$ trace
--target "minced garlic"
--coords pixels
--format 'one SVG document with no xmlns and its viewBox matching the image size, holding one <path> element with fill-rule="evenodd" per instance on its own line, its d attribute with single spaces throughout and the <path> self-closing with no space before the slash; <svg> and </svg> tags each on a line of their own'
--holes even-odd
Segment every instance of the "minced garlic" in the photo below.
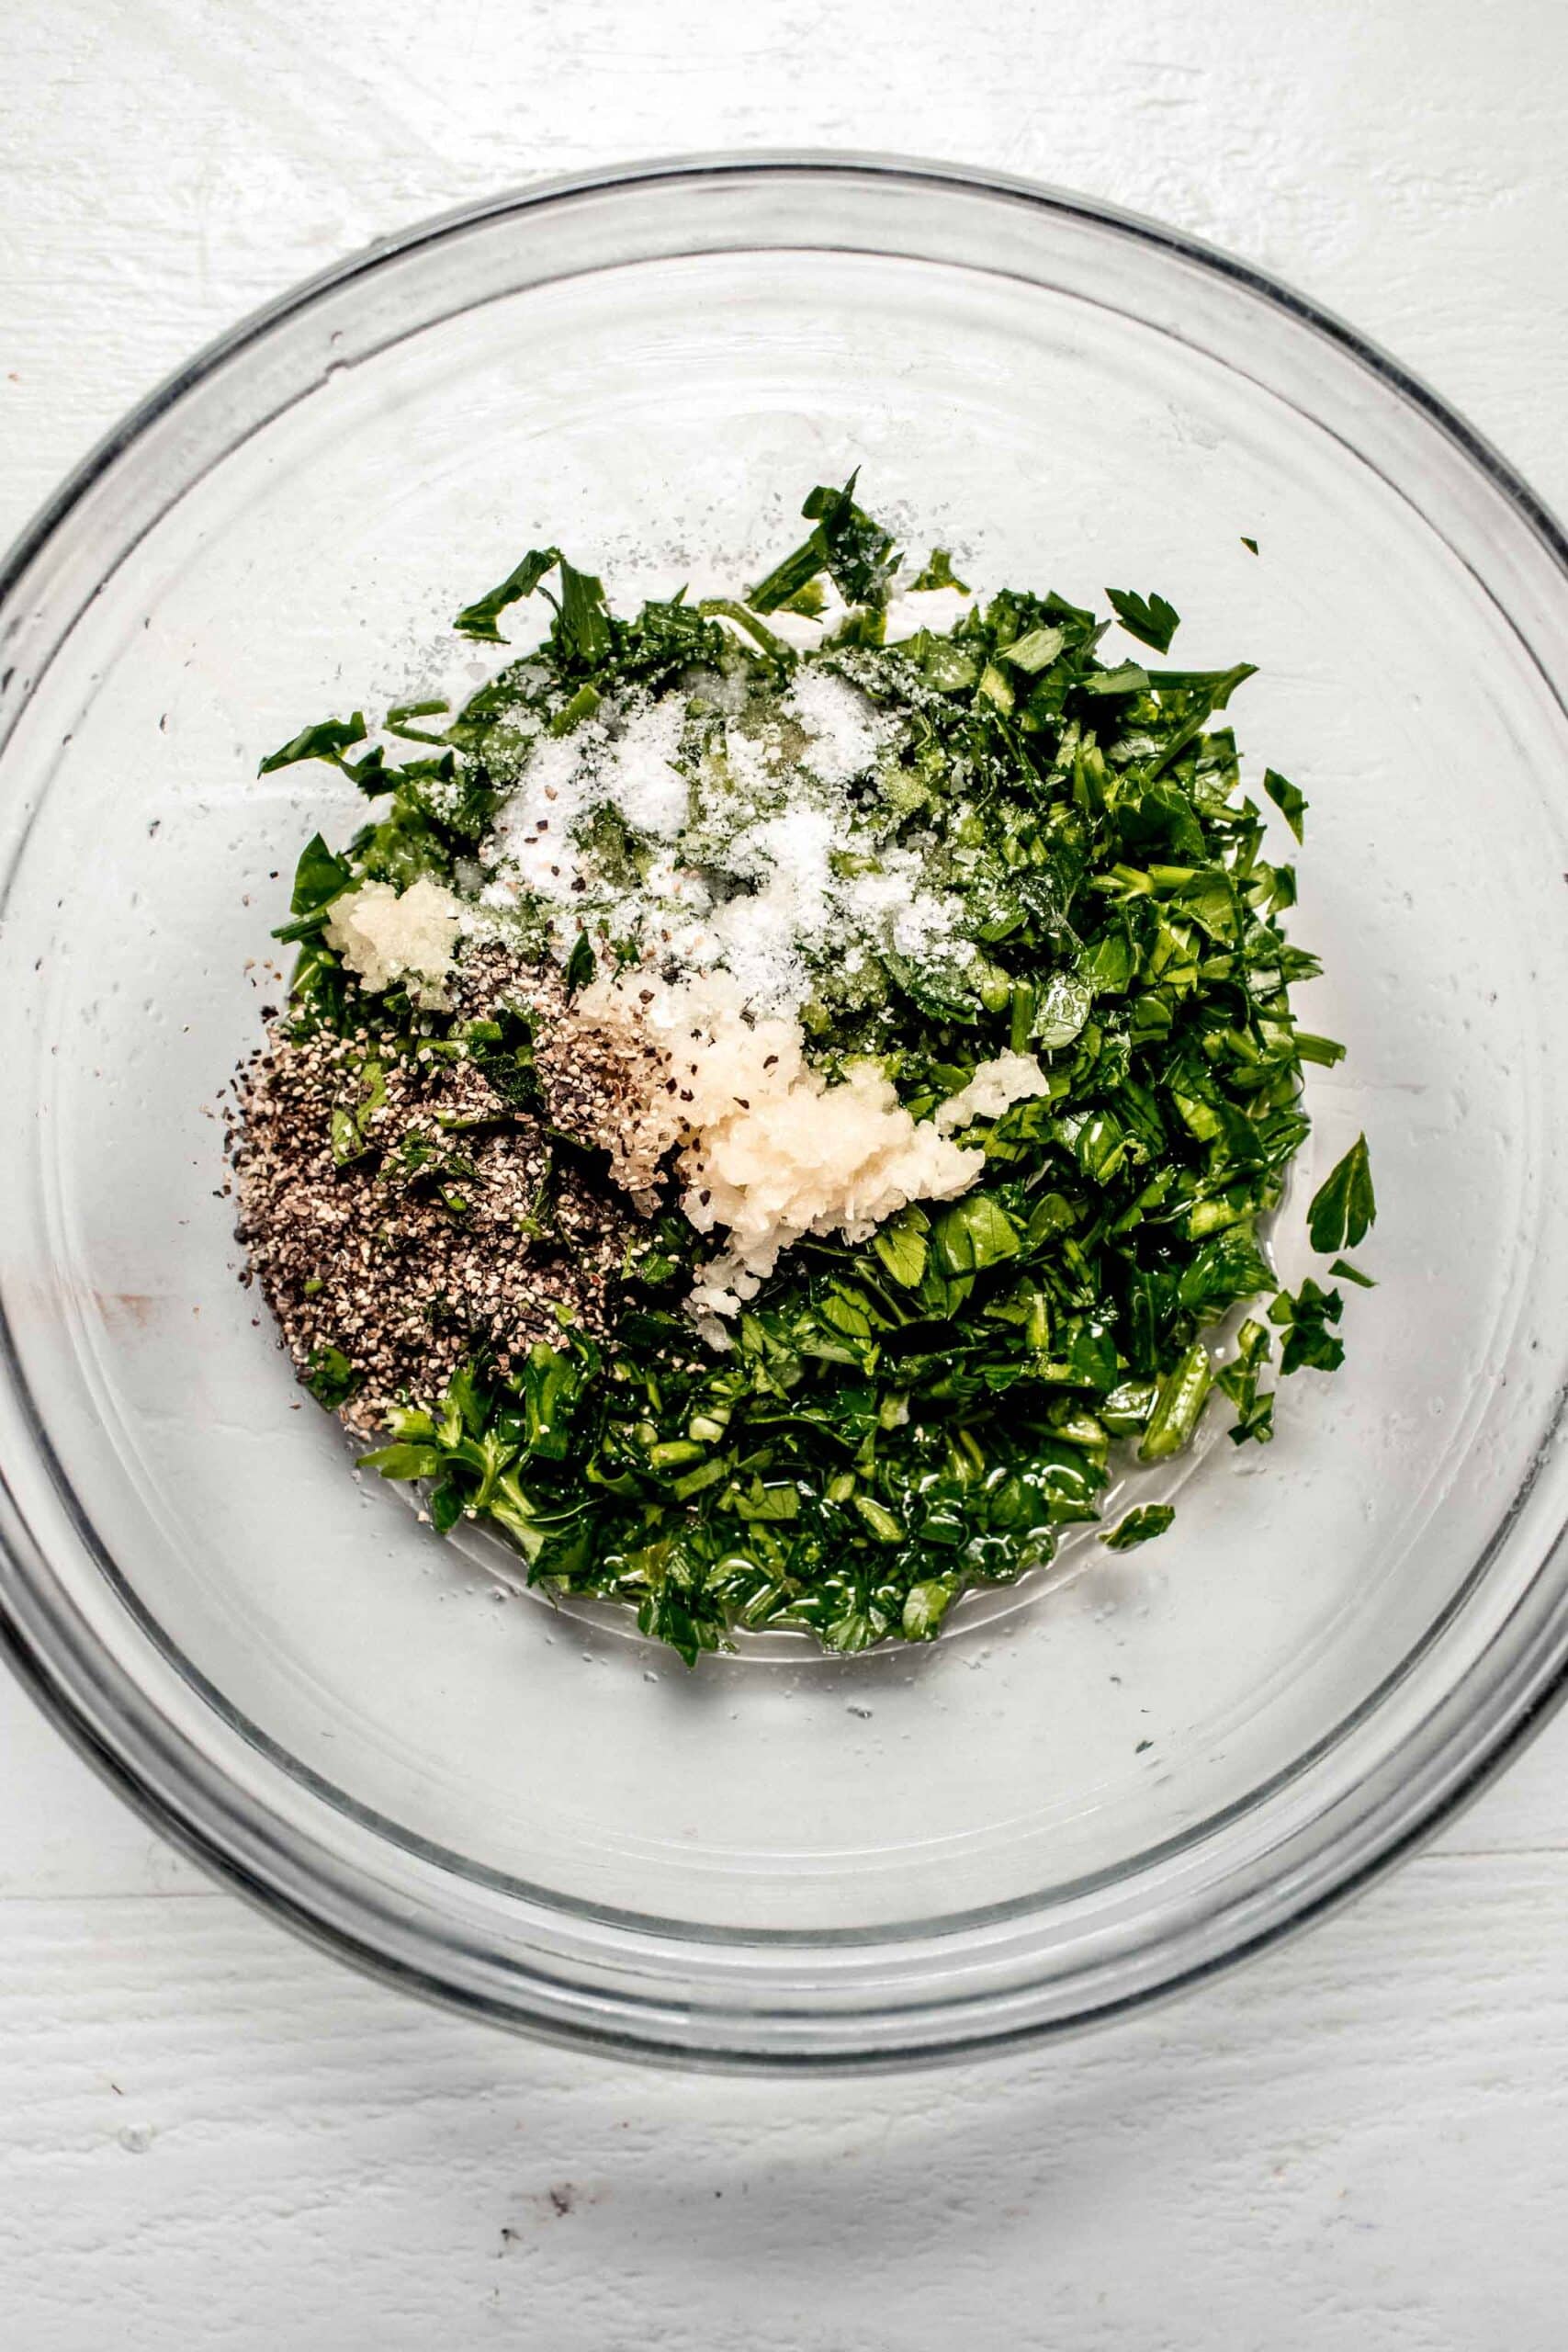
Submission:
<svg viewBox="0 0 1568 2352">
<path fill-rule="evenodd" d="M 966 1086 L 938 1107 L 934 1122 L 940 1133 L 952 1133 L 980 1119 L 995 1119 L 1017 1102 L 1048 1095 L 1051 1084 L 1035 1057 L 1010 1051 L 978 1065 Z"/>
<path fill-rule="evenodd" d="M 444 983 L 454 961 L 461 908 L 457 899 L 439 884 L 423 876 L 400 896 L 388 883 L 369 880 L 333 902 L 325 927 L 325 938 L 370 992 L 380 993 L 400 980 L 408 984 L 411 1000 L 426 1010 L 446 1010 L 448 1001 Z"/>
<path fill-rule="evenodd" d="M 626 1098 L 604 1136 L 617 1180 L 636 1193 L 651 1185 L 663 1153 L 677 1146 L 682 1211 L 697 1231 L 723 1234 L 722 1253 L 704 1268 L 690 1303 L 699 1312 L 732 1313 L 773 1268 L 781 1253 L 808 1233 L 836 1233 L 857 1242 L 913 1199 L 949 1200 L 969 1189 L 984 1171 L 983 1155 L 953 1140 L 952 1130 L 1047 1087 L 1043 1072 L 1028 1057 L 1007 1056 L 985 1066 L 935 1121 L 918 1123 L 899 1102 L 892 1083 L 870 1062 L 852 1066 L 834 1083 L 807 1064 L 801 1024 L 791 1015 L 748 1021 L 739 987 L 724 974 L 691 975 L 674 983 L 638 972 L 593 982 L 575 999 L 570 1019 L 612 1043 L 624 1057 Z"/>
</svg>

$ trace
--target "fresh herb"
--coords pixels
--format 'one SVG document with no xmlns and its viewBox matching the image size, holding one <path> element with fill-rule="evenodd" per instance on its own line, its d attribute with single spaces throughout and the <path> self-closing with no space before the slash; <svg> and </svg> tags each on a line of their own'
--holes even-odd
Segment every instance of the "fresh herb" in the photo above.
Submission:
<svg viewBox="0 0 1568 2352">
<path fill-rule="evenodd" d="M 1213 1364 L 1206 1348 L 1201 1340 L 1194 1340 L 1164 1374 L 1138 1453 L 1140 1460 L 1150 1462 L 1167 1459 L 1185 1450 L 1195 1432 L 1213 1376 Z"/>
<path fill-rule="evenodd" d="M 730 598 L 704 599 L 697 610 L 705 616 L 730 620 L 784 673 L 793 665 L 796 658 L 794 650 L 745 605 Z M 811 582 L 789 599 L 785 608 L 810 616 L 814 605 L 818 612 L 827 603 L 816 582 Z"/>
<path fill-rule="evenodd" d="M 500 615 L 513 604 L 531 596 L 550 571 L 560 562 L 559 550 L 552 548 L 529 551 L 498 585 L 457 614 L 453 627 L 465 635 L 484 640 L 503 642 L 498 625 Z"/>
<path fill-rule="evenodd" d="M 550 640 L 557 656 L 567 668 L 592 669 L 614 650 L 615 636 L 600 580 L 577 569 L 558 548 L 531 549 L 500 584 L 457 614 L 454 626 L 468 637 L 502 643 L 498 623 L 500 615 L 513 604 L 532 596 L 553 570 L 558 575 L 559 595 L 549 598 L 557 612 Z"/>
<path fill-rule="evenodd" d="M 1362 1134 L 1336 1166 L 1311 1201 L 1308 1215 L 1309 1235 L 1314 1250 L 1323 1255 L 1358 1246 L 1375 1220 L 1376 1209 L 1367 1142 Z"/>
<path fill-rule="evenodd" d="M 966 594 L 970 593 L 967 585 L 953 571 L 950 551 L 939 548 L 932 550 L 926 562 L 909 586 L 909 593 L 916 594 L 949 589 Z"/>
<path fill-rule="evenodd" d="M 818 618 L 827 608 L 828 597 L 819 579 L 814 577 L 804 584 L 778 608 L 808 618 Z"/>
<path fill-rule="evenodd" d="M 1309 804 L 1297 787 L 1272 768 L 1267 768 L 1263 779 L 1263 787 L 1267 795 L 1280 809 L 1296 841 L 1301 843 L 1303 838 L 1303 820 Z"/>
<path fill-rule="evenodd" d="M 858 474 L 852 474 L 841 492 L 819 485 L 808 494 L 801 512 L 816 525 L 809 537 L 749 594 L 746 602 L 758 613 L 776 610 L 826 572 L 848 605 L 886 605 L 897 560 L 895 539 L 852 501 Z"/>
<path fill-rule="evenodd" d="M 1344 1058 L 1346 1049 L 1341 1042 L 1298 1029 L 1295 1033 L 1295 1045 L 1298 1057 L 1303 1062 L 1309 1062 L 1326 1068 L 1334 1067 Z"/>
<path fill-rule="evenodd" d="M 1311 1277 L 1306 1277 L 1294 1295 L 1285 1291 L 1278 1295 L 1269 1309 L 1269 1319 L 1285 1332 L 1280 1361 L 1281 1374 L 1288 1375 L 1306 1366 L 1332 1373 L 1344 1360 L 1344 1342 L 1330 1327 L 1340 1322 L 1344 1303 L 1338 1292 L 1323 1290 Z"/>
<path fill-rule="evenodd" d="M 1234 1443 L 1270 1442 L 1273 1435 L 1274 1391 L 1260 1388 L 1261 1372 L 1272 1354 L 1272 1338 L 1266 1325 L 1249 1317 L 1237 1331 L 1235 1357 L 1217 1373 L 1217 1384 L 1236 1407 L 1238 1417 L 1229 1432 Z"/>
<path fill-rule="evenodd" d="M 1156 594 L 1146 599 L 1134 592 L 1108 589 L 1107 595 L 1120 621 L 1129 633 L 1162 654 L 1168 651 L 1179 621 L 1179 615 L 1165 598 Z"/>
<path fill-rule="evenodd" d="M 592 670 L 611 652 L 614 641 L 602 583 L 597 577 L 579 571 L 563 557 L 558 560 L 561 594 L 555 633 L 558 650 L 577 666 Z"/>
<path fill-rule="evenodd" d="M 576 993 L 593 980 L 597 968 L 595 954 L 585 932 L 579 932 L 566 966 L 565 983 L 569 996 Z"/>
<path fill-rule="evenodd" d="M 1010 665 L 1034 675 L 1045 671 L 1059 658 L 1066 641 L 1065 632 L 1059 626 L 1035 628 L 1005 650 L 1004 657 Z M 1100 673 L 1090 682 L 1097 690 L 1102 688 L 1111 673 Z M 1135 673 L 1134 682 L 1146 683 L 1142 673 Z"/>
<path fill-rule="evenodd" d="M 320 1404 L 329 1410 L 336 1410 L 350 1400 L 359 1385 L 358 1377 L 348 1356 L 339 1348 L 330 1345 L 317 1348 L 312 1353 L 302 1374 L 304 1384 Z"/>
<path fill-rule="evenodd" d="M 502 1003 L 489 1016 L 466 1023 L 453 1032 L 453 1041 L 482 1074 L 501 1102 L 511 1109 L 535 1111 L 543 1107 L 543 1097 L 535 1057 L 534 1025 L 526 1012 Z"/>
<path fill-rule="evenodd" d="M 1154 1504 L 1137 1507 L 1128 1511 L 1112 1530 L 1102 1533 L 1099 1540 L 1109 1549 L 1118 1552 L 1131 1550 L 1166 1532 L 1174 1521 L 1176 1514 L 1174 1505 Z"/>
<path fill-rule="evenodd" d="M 307 727 L 278 750 L 262 760 L 257 772 L 263 775 L 294 763 L 319 759 L 339 760 L 349 749 L 366 739 L 367 729 L 363 714 L 356 711 L 348 721 L 330 719 Z"/>
<path fill-rule="evenodd" d="M 406 741 L 439 745 L 443 740 L 439 735 L 410 726 L 408 722 L 414 718 L 446 714 L 450 707 L 445 700 L 429 699 L 393 707 L 387 712 L 385 725 L 387 731 Z"/>
<path fill-rule="evenodd" d="M 353 865 L 331 853 L 320 833 L 310 837 L 298 862 L 292 893 L 290 921 L 274 929 L 272 936 L 287 944 L 299 941 L 323 927 L 332 904 L 355 885 Z"/>
</svg>

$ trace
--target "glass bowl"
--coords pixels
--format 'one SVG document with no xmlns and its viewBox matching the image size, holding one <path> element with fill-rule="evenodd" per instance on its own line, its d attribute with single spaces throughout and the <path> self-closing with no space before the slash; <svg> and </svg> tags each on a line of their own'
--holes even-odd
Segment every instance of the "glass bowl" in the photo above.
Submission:
<svg viewBox="0 0 1568 2352">
<path fill-rule="evenodd" d="M 127 420 L 65 487 L 10 559 L 0 625 L 0 1002 L 5 1616 L 13 1657 L 74 1739 L 161 1827 L 294 1926 L 394 1980 L 540 2032 L 691 2062 L 838 2066 L 956 2054 L 1105 2018 L 1228 1963 L 1344 1894 L 1454 1807 L 1560 1694 L 1568 1627 L 1563 1527 L 1564 1054 L 1568 596 L 1561 534 L 1495 455 L 1399 368 L 1285 288 L 1174 233 L 1038 187 L 910 164 L 755 158 L 646 167 L 529 190 L 414 231 L 304 287 L 217 345 Z M 316 768 L 256 777 L 257 756 L 318 714 L 484 674 L 447 617 L 532 545 L 558 540 L 629 601 L 649 589 L 726 582 L 791 543 L 803 492 L 858 466 L 867 503 L 984 582 L 1160 588 L 1181 608 L 1185 661 L 1261 665 L 1235 711 L 1252 775 L 1269 759 L 1312 802 L 1295 934 L 1325 960 L 1302 1007 L 1349 1053 L 1310 1084 L 1314 1133 L 1280 1243 L 1288 1276 L 1302 1200 L 1360 1128 L 1370 1135 L 1382 1215 L 1364 1258 L 1382 1286 L 1349 1295 L 1346 1369 L 1292 1382 L 1272 1449 L 1213 1444 L 1186 1479 L 1174 1533 L 1124 1559 L 1089 1544 L 1055 1586 L 969 1603 L 936 1645 L 836 1660 L 776 1641 L 685 1670 L 626 1628 L 507 1591 L 491 1557 L 442 1545 L 391 1493 L 350 1476 L 336 1428 L 297 1391 L 257 1299 L 239 1283 L 215 1098 L 276 994 L 266 944 L 303 832 L 356 821 L 353 788 Z"/>
</svg>

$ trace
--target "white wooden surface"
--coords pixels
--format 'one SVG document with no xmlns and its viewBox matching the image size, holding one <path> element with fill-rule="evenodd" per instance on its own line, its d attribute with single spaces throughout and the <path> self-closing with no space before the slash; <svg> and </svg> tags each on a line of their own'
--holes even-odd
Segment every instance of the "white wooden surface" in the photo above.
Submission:
<svg viewBox="0 0 1568 2352">
<path fill-rule="evenodd" d="M 0 2331 L 19 2352 L 299 2346 L 877 2352 L 887 2346 L 1269 2346 L 1269 2352 L 1558 2346 L 1568 2280 L 1568 1720 L 1421 1860 L 1315 1935 L 1180 2007 L 1062 2051 L 908 2081 L 791 2085 L 682 2080 L 514 2044 L 364 1984 L 209 1887 L 117 1806 L 9 1685 L 0 1685 Z M 610 157 L 761 142 L 897 148 L 1026 171 L 1162 214 L 1282 271 L 1381 337 L 1471 413 L 1562 511 L 1568 503 L 1561 387 L 1568 362 L 1568 155 L 1562 132 L 1568 22 L 1559 0 L 8 0 L 0 96 L 0 534 L 134 395 L 238 312 L 386 229 L 527 175 Z"/>
</svg>

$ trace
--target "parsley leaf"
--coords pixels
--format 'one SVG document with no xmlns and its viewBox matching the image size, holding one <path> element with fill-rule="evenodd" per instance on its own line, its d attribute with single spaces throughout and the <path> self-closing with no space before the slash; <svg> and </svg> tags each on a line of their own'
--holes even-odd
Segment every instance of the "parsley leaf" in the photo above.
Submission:
<svg viewBox="0 0 1568 2352">
<path fill-rule="evenodd" d="M 1130 1510 L 1112 1530 L 1102 1533 L 1098 1540 L 1109 1549 L 1117 1552 L 1128 1551 L 1166 1532 L 1175 1521 L 1175 1507 L 1168 1504 L 1150 1504 Z"/>
<path fill-rule="evenodd" d="M 951 1277 L 979 1272 L 1018 1253 L 1021 1245 L 1019 1230 L 998 1198 L 988 1192 L 976 1190 L 961 1197 L 937 1220 L 932 1236 L 933 1260 L 943 1273 Z"/>
<path fill-rule="evenodd" d="M 807 540 L 750 591 L 745 601 L 754 611 L 766 614 L 787 603 L 825 571 L 847 604 L 879 607 L 886 605 L 897 560 L 895 539 L 853 502 L 858 469 L 840 491 L 818 484 L 807 497 L 801 514 L 817 525 Z"/>
<path fill-rule="evenodd" d="M 1109 589 L 1105 592 L 1119 619 L 1130 634 L 1162 654 L 1168 651 L 1179 621 L 1179 615 L 1168 601 L 1156 593 L 1146 599 L 1134 591 Z"/>
<path fill-rule="evenodd" d="M 561 561 L 558 548 L 532 549 L 496 587 L 457 613 L 453 627 L 465 635 L 488 641 L 504 642 L 497 625 L 501 613 L 513 604 L 532 595 L 550 571 Z"/>
<path fill-rule="evenodd" d="M 585 931 L 580 931 L 570 955 L 565 971 L 565 984 L 569 995 L 574 995 L 593 980 L 597 967 L 596 956 Z"/>
<path fill-rule="evenodd" d="M 913 1203 L 876 1230 L 872 1238 L 874 1251 L 886 1272 L 905 1289 L 919 1289 L 927 1269 L 930 1221 L 923 1210 Z"/>
<path fill-rule="evenodd" d="M 1309 1234 L 1313 1248 L 1322 1255 L 1358 1246 L 1375 1220 L 1376 1209 L 1366 1137 L 1362 1134 L 1340 1159 L 1313 1198 L 1308 1210 Z"/>
<path fill-rule="evenodd" d="M 603 660 L 612 648 L 612 635 L 602 582 L 597 577 L 576 570 L 563 556 L 558 559 L 561 591 L 560 609 L 554 634 L 560 647 L 579 665 L 588 669 Z"/>
<path fill-rule="evenodd" d="M 1298 788 L 1272 768 L 1267 768 L 1263 779 L 1263 789 L 1280 809 L 1298 843 L 1303 840 L 1303 820 L 1309 805 Z"/>
<path fill-rule="evenodd" d="M 1066 644 L 1066 633 L 1060 627 L 1043 627 L 1034 629 L 1005 650 L 1005 658 L 1010 665 L 1033 674 L 1043 671 L 1058 659 Z M 1102 686 L 1103 678 L 1086 681 L 1086 684 Z M 1141 681 L 1144 675 L 1140 671 L 1136 675 Z"/>
<path fill-rule="evenodd" d="M 1238 1418 L 1229 1433 L 1235 1445 L 1251 1440 L 1265 1444 L 1273 1437 L 1274 1392 L 1260 1390 L 1261 1371 L 1272 1354 L 1272 1340 L 1267 1326 L 1248 1317 L 1236 1335 L 1236 1357 L 1217 1373 L 1217 1384 L 1237 1407 Z"/>
<path fill-rule="evenodd" d="M 914 594 L 951 589 L 965 594 L 969 593 L 968 587 L 953 571 L 950 552 L 939 548 L 932 550 L 926 562 L 909 586 L 909 593 Z"/>
<path fill-rule="evenodd" d="M 1338 1292 L 1323 1290 L 1311 1277 L 1306 1277 L 1294 1295 L 1282 1291 L 1269 1306 L 1269 1320 L 1285 1330 L 1280 1368 L 1285 1376 L 1308 1367 L 1332 1372 L 1345 1361 L 1343 1340 L 1328 1328 L 1340 1322 L 1344 1304 Z"/>
<path fill-rule="evenodd" d="M 1177 1285 L 1177 1301 L 1201 1321 L 1216 1319 L 1238 1300 L 1255 1295 L 1271 1286 L 1275 1276 L 1245 1227 L 1233 1226 L 1200 1246 L 1181 1273 Z"/>
<path fill-rule="evenodd" d="M 291 897 L 291 921 L 274 929 L 272 936 L 287 944 L 300 941 L 321 930 L 332 904 L 355 886 L 352 865 L 330 852 L 319 832 L 309 840 L 298 862 Z"/>
<path fill-rule="evenodd" d="M 346 721 L 329 719 L 306 728 L 283 746 L 261 761 L 257 775 L 265 775 L 300 762 L 321 759 L 337 761 L 344 752 L 366 738 L 367 729 L 363 713 L 357 711 Z"/>
<path fill-rule="evenodd" d="M 349 1359 L 338 1347 L 330 1344 L 317 1347 L 310 1355 L 302 1376 L 304 1383 L 317 1401 L 329 1410 L 336 1410 L 351 1398 L 360 1385 L 360 1378 Z"/>
</svg>

